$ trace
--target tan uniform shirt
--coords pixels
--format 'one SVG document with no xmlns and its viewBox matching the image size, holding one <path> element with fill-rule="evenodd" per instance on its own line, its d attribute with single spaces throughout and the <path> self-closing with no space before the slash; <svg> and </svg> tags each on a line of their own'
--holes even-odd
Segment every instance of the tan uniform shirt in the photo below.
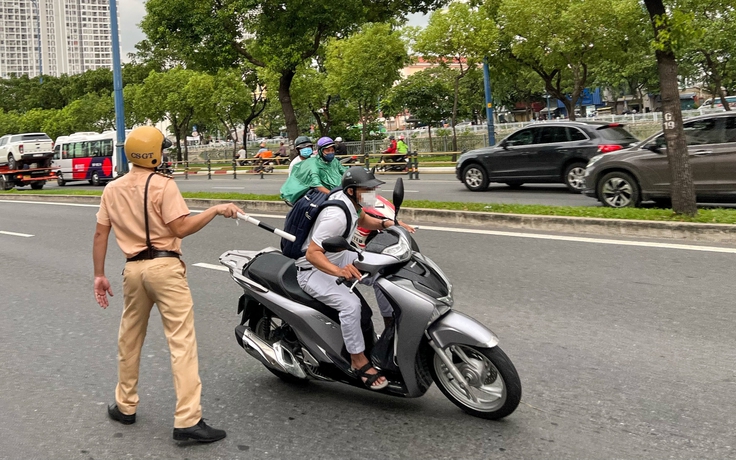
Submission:
<svg viewBox="0 0 736 460">
<path fill-rule="evenodd" d="M 128 259 L 146 249 L 146 236 L 144 214 L 144 195 L 146 182 L 152 171 L 134 165 L 132 170 L 121 178 L 111 182 L 105 187 L 97 217 L 97 223 L 106 226 L 112 226 L 119 246 Z M 181 254 L 181 239 L 175 237 L 166 225 L 182 216 L 191 214 L 174 180 L 155 173 L 149 184 L 148 199 L 149 232 L 152 244 L 158 250 L 174 251 Z"/>
</svg>

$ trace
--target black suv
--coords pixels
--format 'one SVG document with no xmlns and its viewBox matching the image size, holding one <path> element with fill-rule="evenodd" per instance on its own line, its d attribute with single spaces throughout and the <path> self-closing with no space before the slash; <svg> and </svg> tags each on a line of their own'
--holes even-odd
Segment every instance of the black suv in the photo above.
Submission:
<svg viewBox="0 0 736 460">
<path fill-rule="evenodd" d="M 584 188 L 585 169 L 589 159 L 599 154 L 624 149 L 638 142 L 636 138 L 623 128 L 623 124 L 587 121 L 573 122 L 545 122 L 532 124 L 513 133 L 496 145 L 466 152 L 459 157 L 456 166 L 456 176 L 470 191 L 481 191 L 487 189 L 490 182 L 501 182 L 513 187 L 518 187 L 525 183 L 564 183 L 572 193 L 580 193 Z"/>
</svg>

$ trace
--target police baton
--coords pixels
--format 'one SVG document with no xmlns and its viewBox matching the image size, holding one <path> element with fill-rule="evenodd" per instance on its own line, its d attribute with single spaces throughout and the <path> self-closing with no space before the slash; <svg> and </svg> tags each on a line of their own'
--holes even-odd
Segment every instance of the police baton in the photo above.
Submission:
<svg viewBox="0 0 736 460">
<path fill-rule="evenodd" d="M 296 240 L 295 236 L 276 228 L 262 222 L 247 215 L 248 214 L 237 213 L 237 217 L 242 220 L 246 221 L 275 234 L 292 242 Z"/>
</svg>

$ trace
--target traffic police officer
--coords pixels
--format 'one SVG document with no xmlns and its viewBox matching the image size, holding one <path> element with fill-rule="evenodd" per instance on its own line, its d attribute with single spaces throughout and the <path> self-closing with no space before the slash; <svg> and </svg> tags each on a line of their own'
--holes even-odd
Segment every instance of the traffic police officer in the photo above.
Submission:
<svg viewBox="0 0 736 460">
<path fill-rule="evenodd" d="M 115 404 L 108 406 L 108 414 L 112 419 L 127 425 L 134 423 L 139 399 L 137 391 L 141 350 L 146 333 L 150 312 L 154 303 L 158 306 L 169 347 L 177 401 L 175 412 L 173 436 L 174 440 L 216 441 L 226 437 L 225 431 L 210 427 L 202 420 L 200 403 L 201 385 L 198 369 L 197 343 L 194 329 L 193 302 L 187 281 L 185 265 L 181 260 L 181 239 L 200 230 L 218 215 L 235 219 L 242 210 L 231 203 L 214 206 L 197 215 L 192 216 L 174 180 L 154 171 L 161 163 L 163 149 L 172 145 L 157 128 L 147 126 L 134 129 L 125 141 L 125 152 L 133 167 L 129 173 L 107 185 L 102 196 L 93 244 L 94 280 L 95 299 L 103 309 L 108 306 L 107 294 L 113 295 L 104 267 L 110 229 L 114 228 L 116 241 L 127 259 L 123 273 L 123 290 L 124 304 L 118 338 L 118 381 L 115 394 Z"/>
</svg>

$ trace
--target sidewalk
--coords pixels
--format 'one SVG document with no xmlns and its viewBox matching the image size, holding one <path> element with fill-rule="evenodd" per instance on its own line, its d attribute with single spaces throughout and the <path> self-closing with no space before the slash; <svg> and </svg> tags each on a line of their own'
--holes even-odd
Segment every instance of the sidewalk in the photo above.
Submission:
<svg viewBox="0 0 736 460">
<path fill-rule="evenodd" d="M 730 244 L 736 244 L 736 225 L 669 222 L 549 216 L 439 210 L 411 208 L 401 208 L 402 220 L 409 222 L 440 224 L 444 226 L 465 225 L 500 228 L 580 234 L 595 236 L 607 236 L 681 240 L 693 242 L 710 242 Z M 35 195 L 22 195 L 0 195 L 1 200 L 78 203 L 85 204 L 99 204 L 100 196 Z M 285 215 L 290 208 L 282 201 L 235 201 L 235 203 L 247 212 L 256 213 L 273 213 Z M 228 200 L 195 199 L 186 198 L 187 205 L 193 209 L 203 209 Z"/>
</svg>

